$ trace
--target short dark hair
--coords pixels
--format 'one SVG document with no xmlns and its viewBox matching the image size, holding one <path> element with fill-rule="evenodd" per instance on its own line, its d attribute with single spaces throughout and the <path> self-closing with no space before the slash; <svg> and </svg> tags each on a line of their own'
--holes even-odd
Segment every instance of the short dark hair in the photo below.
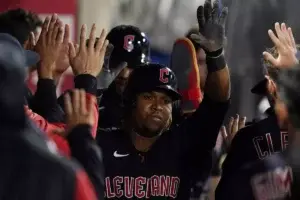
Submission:
<svg viewBox="0 0 300 200">
<path fill-rule="evenodd" d="M 35 13 L 28 11 L 27 11 L 21 8 L 16 8 L 18 9 L 13 9 L 0 13 L 0 32 L 3 33 L 7 33 L 13 36 L 18 39 L 19 42 L 23 45 L 28 38 L 29 38 L 30 32 L 34 32 L 37 28 L 42 26 L 42 22 L 40 18 Z"/>
</svg>

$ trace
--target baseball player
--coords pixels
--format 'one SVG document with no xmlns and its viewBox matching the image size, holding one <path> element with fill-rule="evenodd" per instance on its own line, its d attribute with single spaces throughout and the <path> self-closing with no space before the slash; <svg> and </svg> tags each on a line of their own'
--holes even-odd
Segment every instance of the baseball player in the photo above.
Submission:
<svg viewBox="0 0 300 200">
<path fill-rule="evenodd" d="M 99 129 L 114 129 L 120 127 L 123 119 L 123 92 L 130 74 L 135 67 L 136 66 L 144 64 L 150 61 L 150 44 L 146 34 L 137 27 L 128 25 L 120 25 L 111 30 L 107 37 L 112 47 L 107 53 L 105 65 L 98 79 L 98 84 L 99 88 L 106 88 L 98 90 L 99 102 L 99 109 L 100 115 L 105 117 L 99 118 Z M 178 102 L 173 108 L 173 119 L 177 122 L 176 118 L 181 118 L 181 110 Z"/>
<path fill-rule="evenodd" d="M 218 40 L 219 44 L 218 49 L 222 49 L 222 42 L 225 37 L 224 31 L 226 18 L 226 14 L 224 13 L 224 9 L 219 8 L 220 4 L 217 0 L 212 6 L 211 1 L 206 1 L 203 8 L 199 8 L 197 14 L 199 26 L 200 27 L 191 29 L 186 35 L 186 37 L 177 39 L 174 44 L 172 53 L 170 67 L 174 72 L 178 78 L 179 83 L 178 86 L 178 90 L 182 97 L 180 104 L 180 110 L 181 112 L 178 118 L 175 118 L 175 123 L 180 123 L 185 118 L 193 114 L 198 107 L 202 100 L 204 92 L 207 92 L 206 83 L 207 78 L 211 71 L 211 66 L 209 62 L 210 58 L 213 55 L 207 49 L 207 44 L 201 42 L 204 38 L 195 37 L 199 32 L 199 31 L 211 38 L 213 33 L 215 34 L 214 40 Z M 191 176 L 191 199 L 205 199 L 205 192 L 208 191 L 208 187 L 207 181 L 209 177 L 215 161 L 215 155 L 201 154 L 200 152 L 191 150 L 190 155 L 203 158 L 206 162 L 204 163 L 197 160 L 193 163 L 194 169 L 193 176 Z M 182 57 L 188 57 L 196 63 L 197 63 L 197 67 L 187 67 L 183 68 L 183 66 L 189 66 L 193 64 L 185 61 Z M 213 10 L 214 20 L 211 19 L 211 10 Z M 213 22 L 211 25 L 203 25 L 204 21 L 208 23 Z M 213 27 L 214 30 L 207 30 Z M 203 14 L 202 11 L 206 11 Z"/>
<path fill-rule="evenodd" d="M 129 75 L 136 66 L 147 63 L 150 59 L 150 46 L 149 41 L 145 33 L 141 31 L 138 27 L 127 25 L 121 25 L 115 27 L 108 33 L 107 38 L 113 47 L 110 57 L 105 62 L 105 66 L 98 79 L 98 88 L 105 89 L 98 91 L 101 98 L 99 108 L 101 118 L 99 118 L 99 127 L 102 129 L 115 127 L 119 127 L 122 120 L 123 100 L 123 92 L 128 80 Z M 104 72 L 106 71 L 113 72 L 109 74 Z M 112 83 L 113 83 L 109 85 L 106 83 Z M 110 78 L 112 80 L 106 80 Z"/>
<path fill-rule="evenodd" d="M 279 73 L 270 66 L 267 67 L 269 74 L 252 89 L 252 93 L 261 94 L 268 97 L 271 107 L 267 110 L 268 112 L 267 117 L 250 125 L 243 128 L 237 132 L 228 148 L 227 156 L 222 166 L 222 176 L 216 191 L 216 199 L 224 199 L 228 198 L 227 188 L 228 186 L 228 179 L 231 179 L 231 174 L 236 172 L 235 171 L 245 164 L 260 160 L 263 160 L 275 153 L 284 151 L 288 145 L 288 133 L 286 127 L 282 126 L 279 124 L 274 110 L 275 102 L 277 98 L 274 80 L 270 76 L 274 77 Z M 239 150 L 243 148 L 243 151 Z"/>
<path fill-rule="evenodd" d="M 275 106 L 276 120 L 269 117 L 267 119 L 245 128 L 240 131 L 232 142 L 231 149 L 226 160 L 223 167 L 224 173 L 216 194 L 216 199 L 290 199 L 292 192 L 291 193 L 293 177 L 292 170 L 289 164 L 288 159 L 286 155 L 289 149 L 288 146 L 291 142 L 292 137 L 291 130 L 289 126 L 289 122 L 281 110 L 281 97 L 277 95 L 283 92 L 281 89 L 277 90 L 278 85 L 273 82 L 268 81 L 268 86 L 269 93 L 273 95 L 273 101 Z M 268 52 L 264 52 L 264 57 L 273 67 L 273 69 L 282 69 L 296 65 L 298 62 L 296 55 L 297 50 L 291 29 L 286 27 L 284 23 L 280 25 L 276 22 L 275 27 L 277 38 L 271 29 L 268 33 L 274 43 L 277 51 L 277 57 Z M 255 151 L 250 152 L 250 144 L 245 143 L 247 133 L 243 135 L 244 143 L 238 138 L 244 129 L 249 134 L 256 134 L 252 140 Z M 243 163 L 233 162 L 237 158 L 242 158 L 237 151 L 245 153 Z M 287 128 L 288 133 L 281 133 L 276 125 L 277 120 L 279 127 Z M 264 141 L 263 133 L 265 133 L 266 140 L 265 149 L 261 148 Z M 257 151 L 258 162 L 251 162 L 256 157 L 253 157 Z M 278 83 L 278 76 L 272 76 L 270 72 L 273 80 Z M 277 74 L 281 76 L 281 71 Z M 231 164 L 236 164 L 234 168 Z M 235 191 L 238 187 L 239 192 Z M 266 125 L 261 127 L 261 124 Z M 260 133 L 262 135 L 256 135 Z M 255 148 L 255 143 L 257 144 Z"/>
<path fill-rule="evenodd" d="M 1 159 L 0 174 L 1 178 L 0 183 L 0 193 L 1 199 L 14 199 L 37 200 L 41 199 L 58 200 L 94 200 L 98 199 L 93 186 L 84 170 L 75 163 L 58 155 L 52 143 L 47 140 L 45 136 L 26 115 L 23 104 L 24 100 L 25 87 L 24 83 L 26 67 L 38 61 L 38 55 L 34 52 L 25 50 L 16 38 L 6 33 L 0 33 L 0 83 L 1 87 L 0 94 L 0 126 L 1 130 L 0 137 L 0 144 L 1 148 L 0 155 Z M 74 121 L 74 116 L 70 116 Z M 90 165 L 86 162 L 82 164 Z M 86 152 L 84 149 L 81 153 Z"/>
<path fill-rule="evenodd" d="M 134 70 L 129 80 L 125 93 L 126 102 L 125 107 L 125 119 L 123 128 L 119 130 L 107 132 L 99 132 L 98 142 L 103 152 L 103 156 L 105 168 L 106 199 L 118 198 L 127 199 L 164 197 L 181 199 L 189 196 L 190 183 L 189 178 L 192 167 L 193 160 L 200 159 L 202 163 L 206 161 L 202 159 L 190 156 L 191 149 L 201 153 L 205 152 L 210 155 L 213 148 L 218 131 L 228 107 L 228 101 L 218 102 L 211 100 L 209 96 L 205 98 L 194 115 L 189 118 L 176 128 L 169 129 L 172 122 L 172 102 L 177 100 L 181 97 L 176 91 L 176 78 L 173 72 L 167 67 L 157 64 L 148 64 Z"/>
<path fill-rule="evenodd" d="M 98 143 L 102 149 L 105 168 L 105 182 L 106 188 L 105 193 L 107 199 L 133 199 L 144 198 L 159 199 L 163 198 L 180 199 L 188 199 L 190 195 L 191 177 L 198 176 L 199 172 L 194 169 L 202 166 L 199 164 L 211 162 L 211 157 L 218 133 L 229 105 L 229 94 L 230 84 L 229 73 L 222 52 L 223 38 L 212 38 L 217 35 L 212 32 L 220 31 L 224 17 L 228 13 L 225 7 L 219 18 L 223 20 L 216 20 L 219 16 L 213 12 L 210 0 L 209 5 L 205 6 L 206 12 L 210 14 L 204 18 L 204 9 L 201 5 L 198 9 L 198 16 L 201 26 L 205 32 L 198 33 L 195 37 L 201 37 L 207 52 L 208 76 L 205 86 L 205 94 L 202 102 L 193 114 L 182 121 L 176 126 L 171 126 L 173 103 L 182 97 L 175 89 L 182 87 L 181 83 L 188 79 L 189 73 L 182 73 L 178 82 L 173 71 L 167 67 L 159 64 L 151 63 L 135 68 L 131 74 L 124 92 L 124 120 L 121 129 L 98 132 Z M 178 47 L 178 52 L 182 52 L 181 61 L 182 70 L 194 74 L 198 66 L 194 54 L 185 50 L 194 48 L 191 43 L 187 43 Z M 200 82 L 199 73 L 194 76 L 196 84 Z M 215 41 L 213 45 L 208 42 L 207 38 Z M 210 20 L 214 21 L 213 29 L 210 23 Z M 203 155 L 198 158 L 194 155 Z"/>
</svg>

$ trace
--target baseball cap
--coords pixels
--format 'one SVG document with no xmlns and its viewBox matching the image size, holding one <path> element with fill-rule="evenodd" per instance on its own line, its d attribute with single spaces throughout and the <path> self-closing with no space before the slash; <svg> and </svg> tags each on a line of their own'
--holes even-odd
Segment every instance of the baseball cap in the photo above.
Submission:
<svg viewBox="0 0 300 200">
<path fill-rule="evenodd" d="M 263 65 L 262 67 L 261 65 L 261 70 L 259 74 L 259 78 L 258 76 L 257 79 L 260 80 L 251 90 L 251 93 L 259 95 L 263 95 L 263 96 L 267 94 L 268 93 L 267 89 L 268 79 L 267 80 L 266 75 L 270 75 L 268 73 L 267 67 Z"/>
<path fill-rule="evenodd" d="M 29 67 L 36 64 L 39 60 L 40 59 L 39 54 L 33 51 L 24 49 L 17 39 L 9 34 L 5 33 L 0 33 L 0 60 L 5 63 L 23 62 L 24 67 Z M 21 54 L 16 54 L 13 52 L 17 50 L 20 51 L 22 55 L 23 56 L 18 56 Z M 6 48 L 10 47 L 9 48 L 9 49 Z"/>
<path fill-rule="evenodd" d="M 267 93 L 267 85 L 268 81 L 267 78 L 265 78 L 263 79 L 256 84 L 251 90 L 251 93 L 259 95 L 266 95 Z"/>
</svg>

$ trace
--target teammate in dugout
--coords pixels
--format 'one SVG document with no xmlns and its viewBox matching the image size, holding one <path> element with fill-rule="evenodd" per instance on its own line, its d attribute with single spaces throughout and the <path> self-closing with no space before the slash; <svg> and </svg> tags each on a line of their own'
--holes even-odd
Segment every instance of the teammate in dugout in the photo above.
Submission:
<svg viewBox="0 0 300 200">
<path fill-rule="evenodd" d="M 266 95 L 271 106 L 268 110 L 268 116 L 264 119 L 263 119 L 243 128 L 237 132 L 233 139 L 225 160 L 222 166 L 222 176 L 216 191 L 216 199 L 226 199 L 228 179 L 231 179 L 231 174 L 245 164 L 260 160 L 263 160 L 275 153 L 285 151 L 288 145 L 288 134 L 286 124 L 280 124 L 277 119 L 275 111 L 274 112 L 275 103 L 278 97 L 277 94 L 276 85 L 274 81 L 280 72 L 279 70 L 271 66 L 270 63 L 265 61 L 263 68 L 266 68 L 266 73 L 264 79 L 257 84 L 251 91 L 257 94 Z M 275 57 L 278 57 L 278 53 L 275 47 L 274 48 L 266 50 Z M 239 150 L 243 148 L 243 152 Z"/>
<path fill-rule="evenodd" d="M 177 39 L 174 44 L 171 59 L 171 68 L 179 79 L 178 89 L 179 93 L 183 95 L 180 104 L 180 109 L 181 113 L 173 112 L 173 118 L 175 117 L 174 123 L 180 124 L 181 120 L 191 115 L 198 107 L 202 100 L 205 89 L 205 84 L 207 76 L 206 52 L 204 47 L 203 47 L 198 43 L 198 39 L 194 39 L 193 35 L 198 33 L 198 28 L 193 28 L 186 34 L 186 38 Z M 209 195 L 214 197 L 215 178 L 212 179 L 211 184 L 208 180 L 211 173 L 217 173 L 219 167 L 217 155 L 215 150 L 212 152 L 213 156 L 206 154 L 208 153 L 200 154 L 199 152 L 192 150 L 189 156 L 200 157 L 207 162 L 204 163 L 199 160 L 194 160 L 193 164 L 194 168 L 193 176 L 190 176 L 191 180 L 191 199 L 205 199 Z M 192 59 L 195 59 L 198 65 L 193 73 L 188 67 L 184 71 L 181 66 L 186 64 L 181 61 L 181 56 L 192 56 Z M 206 1 L 204 5 L 204 10 L 211 8 L 211 2 Z M 220 11 L 218 2 L 216 3 L 212 9 Z M 209 12 L 205 12 L 204 18 L 209 18 Z M 184 78 L 185 73 L 189 74 L 189 79 Z M 198 79 L 194 74 L 199 74 L 200 82 Z"/>
<path fill-rule="evenodd" d="M 299 110 L 299 88 L 300 64 L 282 70 L 282 71 L 277 82 L 279 89 L 279 94 L 280 98 L 277 104 L 277 112 L 281 114 L 280 120 L 285 121 L 285 123 L 289 124 L 289 134 L 291 138 L 288 151 L 283 155 L 283 160 L 285 160 L 288 165 L 283 172 L 285 172 L 282 177 L 282 182 L 277 182 L 277 188 L 281 189 L 284 188 L 287 195 L 291 196 L 290 200 L 291 199 L 296 200 L 300 198 L 300 194 L 299 187 L 300 183 L 299 179 L 300 175 L 300 159 L 299 155 L 300 150 L 299 146 L 299 126 L 300 113 Z"/>
<path fill-rule="evenodd" d="M 269 155 L 262 160 L 259 160 L 255 162 L 242 163 L 233 171 L 226 178 L 222 184 L 222 190 L 218 188 L 216 195 L 216 199 L 252 199 L 290 199 L 291 195 L 295 192 L 299 195 L 295 187 L 296 191 L 292 191 L 292 182 L 298 180 L 293 177 L 290 159 L 287 154 L 290 150 L 290 146 L 286 147 L 285 151 L 270 155 L 269 148 L 263 153 L 269 153 Z M 299 68 L 299 62 L 297 56 L 297 49 L 291 29 L 286 27 L 284 23 L 280 25 L 276 22 L 275 27 L 277 38 L 273 32 L 274 31 L 269 30 L 269 35 L 274 44 L 278 54 L 276 58 L 268 52 L 264 52 L 265 59 L 270 62 L 275 69 L 279 69 L 279 77 L 287 75 L 282 73 L 281 69 L 282 69 L 297 65 Z M 273 90 L 275 99 L 275 112 L 278 119 L 279 125 L 283 126 L 287 128 L 289 141 L 281 145 L 288 145 L 293 144 L 294 135 L 290 125 L 291 121 L 287 118 L 287 114 L 281 100 L 283 91 L 291 94 L 290 85 L 285 85 L 284 89 L 281 88 L 282 82 L 280 82 L 281 78 L 276 77 L 272 77 L 276 84 L 268 85 L 274 87 Z M 235 151 L 240 151 L 241 147 L 239 145 L 240 149 L 235 149 Z M 240 188 L 238 193 L 235 188 Z M 291 78 L 295 78 L 294 74 Z M 275 89 L 279 86 L 279 90 Z M 276 145 L 280 147 L 280 143 Z"/>
<path fill-rule="evenodd" d="M 106 199 L 160 198 L 165 197 L 176 199 L 188 199 L 190 192 L 190 177 L 193 176 L 195 160 L 205 163 L 207 161 L 193 156 L 196 150 L 201 155 L 207 154 L 210 159 L 220 128 L 229 105 L 230 87 L 229 71 L 223 56 L 224 28 L 225 19 L 228 11 L 224 8 L 220 16 L 212 9 L 211 2 L 207 1 L 210 5 L 205 9 L 208 14 L 205 18 L 202 5 L 198 9 L 198 16 L 201 33 L 193 36 L 200 42 L 207 52 L 208 76 L 205 86 L 205 93 L 202 103 L 194 113 L 179 125 L 170 127 L 172 120 L 172 103 L 182 97 L 176 90 L 177 81 L 174 73 L 168 67 L 158 64 L 147 64 L 138 67 L 132 72 L 124 93 L 125 103 L 125 116 L 122 128 L 117 130 L 103 131 L 98 132 L 98 143 L 102 149 L 105 168 Z M 180 59 L 186 61 L 182 68 L 189 67 L 194 74 L 198 62 L 190 56 L 184 56 Z M 188 74 L 181 78 L 188 79 Z"/>
<path fill-rule="evenodd" d="M 98 96 L 100 96 L 99 110 L 101 117 L 98 125 L 100 129 L 120 127 L 123 117 L 123 93 L 127 83 L 130 74 L 135 67 L 136 66 L 147 63 L 150 59 L 150 46 L 149 41 L 145 33 L 141 31 L 138 27 L 127 25 L 120 25 L 115 27 L 108 33 L 107 38 L 113 47 L 113 49 L 109 57 L 107 57 L 103 71 L 98 78 Z M 108 80 L 110 76 L 110 80 Z"/>
<path fill-rule="evenodd" d="M 33 64 L 38 61 L 38 55 L 34 52 L 25 50 L 16 38 L 6 33 L 0 33 L 0 69 L 0 83 L 1 87 L 0 94 L 0 127 L 1 131 L 0 136 L 0 144 L 1 148 L 0 155 L 1 159 L 0 174 L 0 193 L 1 199 L 17 199 L 38 200 L 42 199 L 55 200 L 95 200 L 102 196 L 103 190 L 97 197 L 93 187 L 85 171 L 74 162 L 59 155 L 55 150 L 52 143 L 47 139 L 46 135 L 42 133 L 26 115 L 23 104 L 25 89 L 24 81 L 27 68 L 29 63 Z M 69 122 L 72 122 L 73 128 L 76 129 L 79 123 L 77 116 L 74 113 L 68 116 Z M 76 146 L 80 149 L 80 153 L 87 155 L 83 145 L 77 143 Z M 97 165 L 98 171 L 102 164 L 98 162 L 102 159 L 98 159 Z M 85 162 L 84 164 L 90 165 L 91 162 Z M 74 135 L 70 129 L 70 136 Z M 90 112 L 89 116 L 93 117 L 92 112 Z M 76 152 L 71 152 L 77 154 Z"/>
</svg>

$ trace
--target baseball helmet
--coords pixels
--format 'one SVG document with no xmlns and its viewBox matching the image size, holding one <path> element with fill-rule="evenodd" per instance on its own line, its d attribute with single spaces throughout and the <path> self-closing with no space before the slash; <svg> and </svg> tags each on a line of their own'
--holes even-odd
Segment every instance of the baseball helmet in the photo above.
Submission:
<svg viewBox="0 0 300 200">
<path fill-rule="evenodd" d="M 136 95 L 140 93 L 154 91 L 158 90 L 166 92 L 167 95 L 171 97 L 173 101 L 179 100 L 182 96 L 176 91 L 177 85 L 177 80 L 175 75 L 173 71 L 169 68 L 165 66 L 160 64 L 149 63 L 144 65 L 136 67 L 133 71 L 129 78 L 128 83 L 125 90 L 124 96 L 126 100 L 131 102 L 135 99 Z"/>
<path fill-rule="evenodd" d="M 268 94 L 267 86 L 268 82 L 268 80 L 269 79 L 265 78 L 264 79 L 260 81 L 251 89 L 251 93 L 264 96 Z"/>
<path fill-rule="evenodd" d="M 149 62 L 150 58 L 150 46 L 149 41 L 147 37 L 138 27 L 127 25 L 120 25 L 115 27 L 108 33 L 107 38 L 114 47 L 113 51 L 110 57 L 110 60 L 116 62 L 127 62 L 129 68 L 134 68 L 139 65 L 144 64 Z"/>
</svg>

